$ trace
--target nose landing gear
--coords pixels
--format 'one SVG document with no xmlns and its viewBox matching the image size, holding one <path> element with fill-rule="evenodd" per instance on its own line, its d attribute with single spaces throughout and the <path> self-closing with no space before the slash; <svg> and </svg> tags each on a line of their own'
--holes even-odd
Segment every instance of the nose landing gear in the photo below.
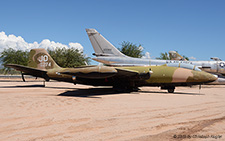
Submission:
<svg viewBox="0 0 225 141">
<path fill-rule="evenodd" d="M 162 89 L 168 90 L 168 93 L 174 93 L 175 87 L 176 86 L 161 86 L 161 90 Z"/>
</svg>

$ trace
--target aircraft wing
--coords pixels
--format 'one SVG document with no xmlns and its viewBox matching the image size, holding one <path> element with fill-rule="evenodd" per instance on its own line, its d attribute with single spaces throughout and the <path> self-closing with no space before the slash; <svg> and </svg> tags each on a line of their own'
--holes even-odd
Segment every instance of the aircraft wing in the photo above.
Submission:
<svg viewBox="0 0 225 141">
<path fill-rule="evenodd" d="M 117 70 L 116 69 L 112 67 L 100 66 L 92 66 L 88 67 L 83 67 L 69 68 L 65 69 L 58 73 L 63 74 L 79 77 L 82 78 L 95 79 L 99 79 L 111 77 L 117 74 Z"/>
<path fill-rule="evenodd" d="M 8 64 L 4 66 L 8 67 L 13 68 L 19 71 L 26 73 L 27 75 L 31 75 L 37 77 L 47 78 L 48 76 L 47 75 L 47 71 L 42 70 L 29 67 L 21 65 L 13 64 Z"/>
<path fill-rule="evenodd" d="M 123 77 L 129 77 L 133 79 L 142 80 L 146 80 L 150 78 L 150 74 L 151 75 L 149 70 L 140 71 L 139 73 L 139 71 L 123 68 L 116 68 L 116 69 L 118 72 L 118 76 Z"/>
<path fill-rule="evenodd" d="M 150 65 L 142 64 L 119 64 L 113 63 L 109 65 L 106 66 L 122 67 L 126 67 L 135 66 L 148 66 Z"/>
<path fill-rule="evenodd" d="M 120 68 L 101 66 L 103 67 L 96 66 L 98 67 L 81 68 L 75 68 L 67 69 L 61 72 L 58 73 L 63 74 L 65 74 L 74 76 L 84 78 L 94 79 L 98 79 L 107 78 L 115 76 L 124 77 L 132 77 L 142 75 L 138 71 L 126 69 L 127 68 Z"/>
<path fill-rule="evenodd" d="M 84 65 L 80 66 L 75 67 L 77 68 L 86 68 L 95 67 L 97 65 Z"/>
<path fill-rule="evenodd" d="M 117 72 L 118 70 L 118 75 L 126 76 L 131 77 L 139 74 L 139 72 L 134 70 L 130 70 L 122 68 L 116 68 Z"/>
</svg>

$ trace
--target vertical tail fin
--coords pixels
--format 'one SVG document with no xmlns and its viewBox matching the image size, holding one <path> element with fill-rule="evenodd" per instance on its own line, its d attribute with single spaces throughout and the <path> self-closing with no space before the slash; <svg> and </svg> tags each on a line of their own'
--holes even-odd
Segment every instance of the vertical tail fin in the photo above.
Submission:
<svg viewBox="0 0 225 141">
<path fill-rule="evenodd" d="M 94 55 L 99 56 L 117 56 L 124 57 L 127 56 L 123 54 L 114 46 L 107 40 L 98 32 L 94 29 L 86 29 L 86 31 L 88 35 L 95 52 Z"/>
<path fill-rule="evenodd" d="M 28 65 L 30 67 L 39 69 L 44 70 L 56 68 L 60 68 L 55 62 L 45 49 L 41 48 L 37 49 L 32 49 L 29 54 L 29 58 Z"/>
<path fill-rule="evenodd" d="M 169 56 L 171 60 L 181 60 L 188 61 L 184 58 L 182 57 L 184 56 L 182 56 L 175 51 L 169 51 Z"/>
</svg>

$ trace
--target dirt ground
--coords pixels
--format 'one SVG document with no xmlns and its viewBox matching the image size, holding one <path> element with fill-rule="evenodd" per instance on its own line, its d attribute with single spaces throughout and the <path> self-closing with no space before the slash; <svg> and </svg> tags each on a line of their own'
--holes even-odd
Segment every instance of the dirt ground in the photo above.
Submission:
<svg viewBox="0 0 225 141">
<path fill-rule="evenodd" d="M 60 82 L 47 82 L 45 87 L 41 87 L 42 82 L 6 82 L 0 82 L 0 140 L 20 140 L 78 140 L 155 140 L 197 140 L 201 139 L 214 140 L 225 140 L 225 85 L 207 86 L 202 86 L 201 90 L 197 87 L 190 88 L 186 87 L 181 87 L 176 89 L 174 94 L 169 94 L 166 90 L 161 90 L 157 87 L 142 87 L 139 92 L 127 93 L 114 93 L 111 88 L 94 87 Z"/>
</svg>

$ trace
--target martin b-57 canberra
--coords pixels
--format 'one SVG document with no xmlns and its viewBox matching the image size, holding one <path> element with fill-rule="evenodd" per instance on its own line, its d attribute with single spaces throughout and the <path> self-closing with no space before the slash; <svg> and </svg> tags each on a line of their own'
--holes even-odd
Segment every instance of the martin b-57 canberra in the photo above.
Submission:
<svg viewBox="0 0 225 141">
<path fill-rule="evenodd" d="M 56 64 L 52 58 L 45 49 L 32 49 L 30 52 L 28 66 L 24 66 L 15 64 L 7 64 L 6 67 L 10 67 L 22 72 L 22 78 L 24 74 L 25 75 L 30 75 L 43 78 L 47 81 L 51 79 L 59 81 L 70 82 L 76 84 L 78 83 L 81 84 L 97 86 L 113 86 L 114 90 L 130 92 L 137 90 L 141 86 L 159 86 L 163 89 L 167 89 L 169 93 L 173 93 L 176 86 L 184 86 L 199 85 L 205 83 L 211 82 L 216 80 L 217 78 L 209 73 L 187 69 L 175 67 L 161 66 L 147 66 L 127 67 L 123 67 L 101 66 L 102 65 L 94 66 L 86 66 L 71 68 L 62 68 Z"/>
</svg>

